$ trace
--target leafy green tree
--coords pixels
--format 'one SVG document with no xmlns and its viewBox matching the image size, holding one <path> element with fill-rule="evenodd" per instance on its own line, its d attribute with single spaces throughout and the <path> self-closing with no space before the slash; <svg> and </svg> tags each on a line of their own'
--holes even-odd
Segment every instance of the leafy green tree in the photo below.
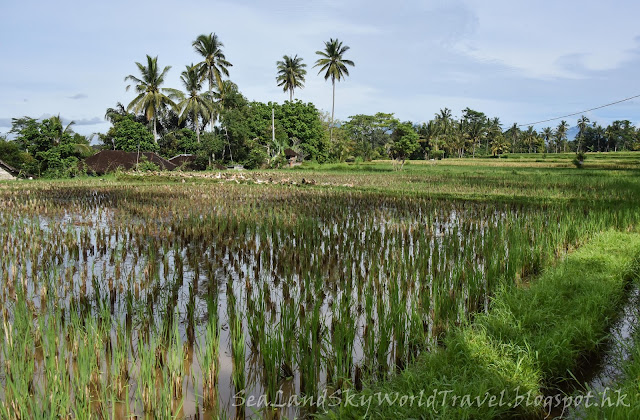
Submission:
<svg viewBox="0 0 640 420">
<path fill-rule="evenodd" d="M 345 59 L 344 55 L 351 47 L 344 45 L 337 39 L 332 38 L 325 42 L 325 47 L 324 51 L 315 51 L 321 57 L 316 62 L 314 67 L 320 67 L 318 74 L 325 72 L 324 79 L 326 80 L 331 79 L 333 92 L 332 101 L 332 107 L 330 133 L 330 140 L 333 140 L 334 113 L 335 107 L 335 82 L 341 80 L 347 76 L 349 76 L 349 72 L 347 66 L 355 66 L 353 61 Z"/>
<path fill-rule="evenodd" d="M 293 101 L 294 90 L 297 88 L 304 88 L 305 76 L 307 72 L 305 71 L 306 64 L 302 63 L 302 58 L 297 56 L 291 57 L 284 55 L 282 61 L 277 61 L 277 66 L 278 74 L 276 79 L 278 83 L 277 85 L 282 87 L 285 92 L 289 91 L 290 101 Z"/>
<path fill-rule="evenodd" d="M 158 139 L 157 130 L 157 120 L 160 110 L 168 106 L 175 109 L 176 105 L 168 96 L 163 93 L 167 89 L 159 87 L 164 83 L 165 77 L 171 66 L 167 66 L 161 71 L 158 70 L 157 57 L 152 57 L 147 54 L 147 67 L 137 61 L 136 64 L 141 74 L 141 78 L 131 75 L 125 76 L 125 81 L 132 81 L 135 86 L 135 90 L 138 95 L 128 105 L 127 110 L 136 113 L 143 112 L 147 119 L 153 122 L 153 137 L 156 144 Z M 126 90 L 128 91 L 132 85 L 127 85 Z"/>
<path fill-rule="evenodd" d="M 401 171 L 406 159 L 415 150 L 419 147 L 418 141 L 419 137 L 413 126 L 409 123 L 398 123 L 392 135 L 392 141 L 390 149 L 393 157 L 397 160 L 401 162 Z"/>
<path fill-rule="evenodd" d="M 64 127 L 59 117 L 53 117 L 39 122 L 33 118 L 26 117 L 13 120 L 11 132 L 16 136 L 15 142 L 21 151 L 27 152 L 33 159 L 27 159 L 22 168 L 27 172 L 41 176 L 50 177 L 65 177 L 74 175 L 79 172 L 78 161 L 85 156 L 87 151 L 87 143 L 84 137 L 73 136 L 70 129 L 71 124 Z"/>
<path fill-rule="evenodd" d="M 204 127 L 215 112 L 214 97 L 208 93 L 201 94 L 203 68 L 193 64 L 186 67 L 186 70 L 181 73 L 180 79 L 186 91 L 186 94 L 176 89 L 167 89 L 172 99 L 178 102 L 176 107 L 179 111 L 179 122 L 183 123 L 187 118 L 191 118 L 192 128 L 196 133 L 197 141 L 200 142 L 200 136 L 201 126 L 200 119 Z"/>
<path fill-rule="evenodd" d="M 132 116 L 128 116 L 113 124 L 106 134 L 100 135 L 100 138 L 103 143 L 105 148 L 113 150 L 121 150 L 129 152 L 139 151 L 152 152 L 159 152 L 159 144 L 155 142 L 153 136 L 143 124 L 134 121 Z"/>
<path fill-rule="evenodd" d="M 207 34 L 200 34 L 192 44 L 195 50 L 204 60 L 198 64 L 201 68 L 203 77 L 209 82 L 209 95 L 214 96 L 214 85 L 218 87 L 218 92 L 222 93 L 224 88 L 222 75 L 229 77 L 228 67 L 234 66 L 227 60 L 222 50 L 224 44 L 220 41 L 215 33 Z M 211 131 L 213 131 L 215 120 L 215 114 L 210 117 Z"/>
<path fill-rule="evenodd" d="M 173 130 L 161 138 L 158 143 L 160 154 L 168 158 L 181 154 L 197 154 L 201 148 L 200 141 L 197 137 L 195 132 L 187 128 L 183 128 L 181 129 Z"/>
<path fill-rule="evenodd" d="M 295 101 L 289 101 L 280 106 L 280 112 L 276 112 L 276 117 L 280 123 L 289 141 L 293 139 L 299 139 L 301 147 L 311 160 L 315 160 L 321 163 L 328 159 L 330 144 L 324 141 L 323 132 L 324 132 L 320 118 L 320 113 L 313 103 L 304 103 L 297 100 Z"/>
<path fill-rule="evenodd" d="M 467 108 L 463 110 L 463 115 L 461 123 L 461 127 L 467 137 L 470 141 L 472 146 L 472 156 L 475 157 L 476 148 L 486 136 L 487 126 L 487 119 L 484 113 L 473 110 L 467 107 Z"/>
<path fill-rule="evenodd" d="M 21 150 L 17 142 L 8 140 L 4 136 L 0 136 L 0 159 L 5 163 L 20 171 L 24 169 L 28 165 L 33 165 L 34 161 L 33 157 L 28 152 Z"/>
<path fill-rule="evenodd" d="M 388 114 L 379 112 L 374 115 L 366 115 L 360 114 L 349 117 L 349 120 L 345 122 L 344 127 L 347 133 L 355 144 L 355 153 L 364 159 L 372 160 L 375 150 L 387 144 L 391 139 L 391 134 L 395 125 L 399 122 L 393 116 L 393 114 Z"/>
<path fill-rule="evenodd" d="M 636 142 L 636 131 L 632 124 L 627 120 L 616 120 L 607 128 L 609 140 L 609 148 L 613 148 L 614 151 L 623 150 L 631 150 Z"/>
</svg>

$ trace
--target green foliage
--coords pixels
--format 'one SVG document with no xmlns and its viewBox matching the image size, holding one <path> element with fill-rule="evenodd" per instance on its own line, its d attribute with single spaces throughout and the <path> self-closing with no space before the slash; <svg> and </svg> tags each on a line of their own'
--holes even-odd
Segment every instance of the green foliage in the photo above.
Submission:
<svg viewBox="0 0 640 420">
<path fill-rule="evenodd" d="M 395 129 L 391 137 L 392 141 L 390 149 L 393 157 L 403 161 L 419 147 L 418 141 L 419 137 L 413 126 L 409 123 L 401 123 L 396 125 Z"/>
<path fill-rule="evenodd" d="M 160 72 L 157 62 L 157 57 L 152 57 L 147 54 L 147 65 L 145 66 L 137 61 L 136 63 L 142 78 L 132 75 L 125 76 L 125 81 L 130 80 L 133 84 L 137 96 L 128 105 L 127 110 L 136 113 L 143 113 L 147 119 L 153 121 L 153 126 L 154 140 L 157 140 L 157 122 L 159 113 L 167 106 L 176 109 L 176 105 L 168 96 L 163 93 L 167 90 L 159 87 L 164 83 L 167 72 L 170 70 L 171 66 L 167 66 Z M 133 85 L 128 85 L 127 90 Z"/>
<path fill-rule="evenodd" d="M 70 128 L 73 122 L 64 127 L 61 120 L 59 116 L 46 119 L 41 122 L 29 117 L 14 119 L 11 132 L 16 136 L 15 143 L 20 151 L 27 154 L 22 156 L 23 161 L 20 169 L 28 173 L 46 177 L 64 177 L 75 176 L 81 172 L 78 166 L 79 160 L 92 153 L 85 138 L 72 132 Z"/>
<path fill-rule="evenodd" d="M 262 147 L 258 146 L 250 149 L 246 159 L 244 160 L 243 164 L 246 169 L 253 169 L 260 168 L 266 161 L 268 157 L 267 154 Z"/>
<path fill-rule="evenodd" d="M 143 172 L 158 171 L 160 170 L 159 166 L 152 162 L 148 160 L 146 156 L 142 155 L 139 162 L 137 166 L 137 170 Z"/>
<path fill-rule="evenodd" d="M 398 120 L 394 118 L 393 114 L 377 113 L 374 115 L 366 115 L 360 114 L 349 117 L 349 121 L 345 122 L 344 127 L 349 136 L 355 143 L 355 153 L 370 161 L 374 156 L 374 151 L 378 148 L 383 146 L 391 140 L 391 134 Z"/>
<path fill-rule="evenodd" d="M 290 101 L 293 101 L 293 96 L 295 88 L 303 88 L 305 79 L 306 72 L 305 68 L 306 64 L 302 63 L 302 58 L 297 56 L 291 57 L 284 55 L 282 61 L 277 62 L 278 75 L 277 78 L 278 86 L 282 86 L 284 92 L 289 91 L 290 97 Z"/>
<path fill-rule="evenodd" d="M 234 161 L 242 162 L 248 159 L 252 150 L 258 145 L 265 151 L 265 156 L 273 158 L 282 152 L 286 147 L 293 147 L 296 142 L 300 150 L 307 158 L 322 162 L 327 161 L 329 156 L 329 147 L 324 135 L 324 131 L 318 109 L 311 103 L 304 103 L 300 101 L 287 101 L 282 105 L 275 103 L 248 102 L 240 95 L 235 101 L 235 106 L 224 110 L 221 115 L 222 125 L 218 133 L 230 146 Z M 275 141 L 273 140 L 272 123 L 272 108 L 275 115 Z M 253 152 L 252 160 L 258 157 L 257 152 Z M 232 158 L 227 154 L 225 157 Z"/>
<path fill-rule="evenodd" d="M 113 125 L 106 134 L 99 136 L 105 148 L 116 150 L 121 150 L 129 152 L 138 151 L 138 147 L 141 152 L 157 152 L 161 149 L 154 141 L 153 136 L 143 124 L 136 122 L 128 116 L 116 122 Z"/>
<path fill-rule="evenodd" d="M 202 145 L 198 140 L 195 132 L 186 128 L 174 131 L 168 133 L 159 140 L 158 144 L 160 153 L 168 158 L 181 154 L 197 154 Z"/>
<path fill-rule="evenodd" d="M 432 151 L 430 157 L 433 159 L 439 160 L 443 159 L 444 155 L 445 152 L 442 150 L 434 150 L 436 151 Z"/>
<path fill-rule="evenodd" d="M 444 340 L 444 346 L 433 352 L 425 353 L 410 367 L 387 383 L 373 384 L 353 400 L 364 400 L 379 393 L 398 393 L 402 395 L 419 395 L 422 391 L 426 397 L 443 390 L 451 391 L 451 395 L 495 395 L 505 401 L 503 405 L 471 404 L 444 404 L 437 402 L 431 407 L 434 418 L 484 418 L 531 417 L 541 414 L 542 409 L 531 404 L 513 404 L 519 396 L 530 394 L 531 400 L 576 373 L 583 356 L 594 353 L 607 336 L 607 329 L 623 297 L 626 280 L 631 272 L 637 274 L 640 249 L 640 235 L 609 231 L 599 235 L 557 267 L 545 272 L 527 287 L 506 286 L 498 291 L 488 312 L 477 316 L 473 323 L 453 330 Z M 367 418 L 419 418 L 424 412 L 424 406 L 375 403 L 370 405 L 346 406 L 335 412 L 328 413 L 325 418 L 363 418 L 366 410 Z M 636 377 L 631 389 L 638 386 Z"/>
<path fill-rule="evenodd" d="M 584 162 L 586 159 L 586 154 L 583 152 L 578 152 L 572 162 L 578 169 L 583 168 L 584 164 Z"/>
<path fill-rule="evenodd" d="M 3 137 L 0 140 L 0 160 L 13 167 L 18 170 L 23 169 L 27 165 L 33 165 L 34 161 L 33 157 L 28 152 L 22 151 L 16 141 L 10 141 Z"/>
<path fill-rule="evenodd" d="M 305 103 L 297 100 L 295 101 L 286 101 L 280 108 L 280 112 L 276 112 L 276 116 L 283 129 L 288 139 L 299 139 L 301 148 L 308 154 L 307 158 L 321 163 L 327 161 L 329 152 L 329 147 L 323 136 L 324 132 L 320 118 L 320 113 L 312 103 Z"/>
</svg>

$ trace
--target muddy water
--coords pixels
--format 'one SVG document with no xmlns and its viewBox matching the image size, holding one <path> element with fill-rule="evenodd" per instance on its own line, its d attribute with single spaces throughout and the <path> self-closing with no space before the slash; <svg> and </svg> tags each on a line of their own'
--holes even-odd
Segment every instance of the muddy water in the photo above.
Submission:
<svg viewBox="0 0 640 420">
<path fill-rule="evenodd" d="M 578 379 L 578 383 L 573 385 L 576 390 L 573 394 L 574 396 L 585 395 L 589 392 L 595 397 L 589 402 L 595 404 L 600 403 L 603 394 L 615 399 L 612 395 L 616 385 L 622 378 L 622 366 L 631 356 L 631 352 L 635 335 L 639 334 L 640 318 L 640 289 L 635 283 L 630 292 L 619 319 L 611 328 L 610 335 L 606 349 L 600 358 L 593 363 Z M 555 408 L 551 413 L 551 418 L 581 419 L 585 417 L 584 406 L 578 406 L 562 412 L 561 408 Z"/>
<path fill-rule="evenodd" d="M 185 345 L 187 356 L 184 371 L 182 417 L 214 418 L 217 413 L 204 411 L 196 402 L 196 396 L 201 394 L 202 373 L 195 348 L 204 345 L 204 326 L 212 314 L 208 313 L 207 302 L 210 292 L 217 296 L 217 317 L 220 329 L 220 350 L 217 393 L 221 410 L 228 417 L 235 416 L 231 336 L 229 325 L 229 298 L 233 298 L 241 315 L 243 332 L 247 333 L 248 297 L 256 301 L 267 295 L 269 303 L 265 313 L 267 325 L 277 325 L 282 314 L 279 309 L 286 301 L 283 290 L 284 281 L 290 286 L 294 302 L 303 306 L 305 273 L 296 263 L 282 274 L 279 259 L 289 257 L 278 252 L 283 246 L 291 252 L 303 246 L 306 238 L 301 235 L 289 237 L 281 229 L 271 233 L 265 239 L 256 232 L 245 232 L 232 239 L 241 245 L 231 247 L 225 237 L 213 244 L 180 242 L 179 232 L 167 232 L 177 236 L 175 242 L 150 253 L 139 241 L 137 229 L 149 229 L 143 240 L 165 240 L 162 231 L 146 227 L 143 219 L 129 218 L 123 224 L 117 211 L 107 208 L 88 214 L 69 214 L 57 219 L 41 217 L 33 222 L 50 242 L 61 242 L 64 235 L 77 237 L 82 249 L 80 256 L 64 250 L 54 264 L 70 272 L 70 292 L 58 285 L 63 307 L 69 308 L 71 296 L 114 295 L 111 317 L 123 323 L 127 317 L 125 293 L 135 289 L 135 304 L 152 307 L 151 320 L 156 327 L 163 324 L 165 302 L 174 302 L 181 342 L 186 342 L 188 322 L 185 316 L 191 297 L 195 307 L 195 343 Z M 340 279 L 352 277 L 355 285 L 349 297 L 354 306 L 353 315 L 357 330 L 350 355 L 355 367 L 362 367 L 365 351 L 364 331 L 370 326 L 374 334 L 380 335 L 380 317 L 374 302 L 371 314 L 365 314 L 362 288 L 376 287 L 385 315 L 391 314 L 389 284 L 400 279 L 400 274 L 389 275 L 383 264 L 399 260 L 406 266 L 416 284 L 402 296 L 398 308 L 409 315 L 421 302 L 418 290 L 428 290 L 430 309 L 437 306 L 435 295 L 439 286 L 448 290 L 461 289 L 460 295 L 453 297 L 452 321 L 460 321 L 466 311 L 464 302 L 469 295 L 468 283 L 454 287 L 454 271 L 460 267 L 480 275 L 485 303 L 489 287 L 485 274 L 486 262 L 481 256 L 487 230 L 495 228 L 506 218 L 506 214 L 490 209 L 467 211 L 453 208 L 439 211 L 428 218 L 422 214 L 400 217 L 392 212 L 379 212 L 371 218 L 353 210 L 346 222 L 339 224 L 330 220 L 317 223 L 313 228 L 316 251 L 311 257 L 313 268 L 326 253 L 333 256 L 317 275 L 333 276 L 333 280 L 305 286 L 313 289 L 313 299 L 319 301 L 323 334 L 328 336 L 332 326 L 334 305 L 346 294 Z M 246 334 L 246 397 L 264 395 L 263 366 L 260 353 L 251 347 Z M 293 376 L 279 383 L 283 401 L 302 393 L 301 375 L 294 365 Z M 425 255 L 430 255 L 422 270 L 428 273 L 438 267 L 442 283 L 435 285 L 433 275 L 419 276 L 414 263 Z M 44 264 L 26 259 L 23 265 L 26 277 L 36 279 Z M 395 370 L 396 343 L 391 336 L 385 368 L 389 371 Z M 327 371 L 323 361 L 318 361 L 321 370 L 315 380 L 320 391 L 327 386 Z M 41 304 L 38 297 L 39 284 L 28 282 L 27 292 L 36 308 Z M 419 244 L 414 236 L 416 230 L 426 228 L 433 232 L 426 243 Z M 135 379 L 131 382 L 131 406 L 135 414 L 143 416 L 140 404 L 135 405 Z M 135 312 L 130 347 L 136 350 L 139 324 Z M 431 314 L 422 318 L 428 329 L 427 340 L 434 334 L 433 321 L 438 316 Z M 302 414 L 293 406 L 277 413 L 290 418 Z M 369 268 L 375 258 L 382 266 L 376 277 L 370 276 Z M 322 359 L 331 352 L 329 339 L 322 337 Z M 131 370 L 135 378 L 139 361 L 131 350 Z M 373 238 L 379 238 L 379 249 L 361 246 Z M 256 408 L 247 407 L 243 414 L 247 417 L 254 415 Z M 432 255 L 436 246 L 441 246 L 439 260 Z M 507 241 L 497 245 L 508 255 Z M 474 260 L 465 261 L 465 252 L 476 255 Z M 115 294 L 109 285 L 112 279 L 115 283 Z M 357 241 L 350 240 L 357 230 Z M 446 240 L 450 246 L 447 250 L 443 246 Z M 212 261 L 213 270 L 205 264 Z M 82 276 L 88 279 L 82 287 Z M 249 284 L 254 292 L 246 292 Z M 115 412 L 124 412 L 120 405 Z M 346 265 L 345 254 L 351 265 Z"/>
</svg>

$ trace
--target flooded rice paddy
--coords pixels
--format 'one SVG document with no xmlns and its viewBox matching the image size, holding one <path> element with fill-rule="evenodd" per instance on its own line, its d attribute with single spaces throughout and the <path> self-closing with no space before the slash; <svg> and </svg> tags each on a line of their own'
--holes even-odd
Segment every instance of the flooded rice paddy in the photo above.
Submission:
<svg viewBox="0 0 640 420">
<path fill-rule="evenodd" d="M 309 399 L 297 406 L 276 407 L 296 397 L 316 398 L 327 390 L 336 395 L 388 377 L 434 346 L 447 329 L 486 309 L 497 286 L 522 283 L 591 232 L 608 227 L 623 227 L 631 223 L 631 210 L 598 211 L 586 208 L 570 211 L 567 207 L 433 200 L 426 197 L 313 188 L 216 184 L 184 185 L 90 185 L 79 187 L 55 185 L 0 190 L 0 295 L 3 329 L 0 380 L 3 418 L 126 418 L 135 415 L 145 418 L 264 418 L 303 417 L 319 410 Z"/>
</svg>

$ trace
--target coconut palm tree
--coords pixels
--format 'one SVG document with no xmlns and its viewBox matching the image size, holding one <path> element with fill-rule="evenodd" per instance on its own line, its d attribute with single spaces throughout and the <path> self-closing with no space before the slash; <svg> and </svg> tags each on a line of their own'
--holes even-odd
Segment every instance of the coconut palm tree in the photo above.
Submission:
<svg viewBox="0 0 640 420">
<path fill-rule="evenodd" d="M 517 123 L 514 123 L 508 131 L 510 135 L 511 147 L 512 154 L 513 153 L 515 153 L 519 140 L 521 136 L 521 132 Z"/>
<path fill-rule="evenodd" d="M 158 137 L 157 132 L 157 119 L 159 111 L 167 106 L 174 108 L 176 107 L 175 103 L 164 93 L 167 89 L 159 87 L 164 83 L 164 79 L 171 66 L 167 66 L 160 72 L 157 63 L 157 57 L 152 57 L 147 54 L 147 67 L 137 61 L 136 64 L 141 74 L 142 78 L 131 75 L 125 76 L 125 81 L 131 80 L 135 85 L 135 89 L 138 94 L 130 103 L 127 108 L 128 112 L 132 111 L 137 114 L 143 112 L 148 120 L 153 120 L 153 130 L 154 140 L 157 144 Z M 132 85 L 127 85 L 126 90 L 128 91 Z"/>
<path fill-rule="evenodd" d="M 347 66 L 355 66 L 353 61 L 345 59 L 343 56 L 351 47 L 342 44 L 338 39 L 331 39 L 325 42 L 325 47 L 324 51 L 315 51 L 321 57 L 316 62 L 313 68 L 320 67 L 318 74 L 325 72 L 324 79 L 326 80 L 331 79 L 333 92 L 330 132 L 330 139 L 332 139 L 335 103 L 335 82 L 342 80 L 345 76 L 349 76 L 349 72 Z"/>
<path fill-rule="evenodd" d="M 494 117 L 493 119 L 487 118 L 486 125 L 487 123 L 487 129 L 486 144 L 487 154 L 491 153 L 490 152 L 490 146 L 489 148 L 490 141 L 502 135 L 502 125 L 500 121 L 499 117 Z"/>
<path fill-rule="evenodd" d="M 223 44 L 214 32 L 207 35 L 205 34 L 200 34 L 192 44 L 196 52 L 203 57 L 203 61 L 198 64 L 203 70 L 202 76 L 209 82 L 209 95 L 213 96 L 214 82 L 221 91 L 223 88 L 223 81 L 222 76 L 229 76 L 228 68 L 233 66 L 226 58 L 222 50 Z M 212 114 L 211 123 L 211 131 L 213 131 L 213 126 L 216 120 Z"/>
<path fill-rule="evenodd" d="M 278 86 L 282 86 L 284 92 L 289 91 L 291 101 L 293 100 L 294 90 L 296 88 L 304 88 L 305 76 L 307 72 L 305 71 L 306 64 L 302 63 L 302 58 L 297 56 L 291 57 L 284 55 L 282 61 L 277 61 L 277 65 L 278 75 L 276 79 L 278 83 Z"/>
<path fill-rule="evenodd" d="M 568 123 L 564 120 L 562 120 L 560 124 L 557 126 L 556 131 L 556 154 L 558 151 L 558 146 L 563 146 L 564 152 L 566 152 L 566 144 L 567 132 L 569 128 L 569 127 Z"/>
<path fill-rule="evenodd" d="M 54 145 L 59 145 L 64 134 L 68 134 L 70 135 L 74 134 L 74 133 L 71 127 L 75 125 L 75 121 L 71 121 L 65 127 L 62 122 L 60 115 L 59 113 L 57 116 L 53 116 L 49 118 L 50 121 L 54 128 L 55 136 L 53 140 Z"/>
<path fill-rule="evenodd" d="M 542 131 L 542 136 L 544 140 L 546 146 L 546 150 L 549 151 L 549 149 L 553 135 L 553 131 L 552 131 L 551 127 L 544 127 Z"/>
<path fill-rule="evenodd" d="M 198 144 L 200 141 L 200 125 L 199 120 L 202 119 L 204 127 L 208 123 L 209 119 L 216 111 L 212 96 L 207 92 L 201 95 L 202 84 L 203 80 L 202 76 L 203 68 L 197 65 L 191 64 L 182 72 L 180 78 L 186 93 L 176 89 L 168 89 L 171 98 L 177 101 L 177 106 L 179 114 L 179 123 L 181 124 L 190 116 L 192 120 L 192 126 L 196 133 Z"/>
<path fill-rule="evenodd" d="M 579 129 L 578 135 L 577 138 L 577 152 L 580 153 L 583 140 L 585 131 L 587 126 L 590 121 L 586 116 L 582 115 L 578 120 L 577 124 Z"/>
<path fill-rule="evenodd" d="M 224 118 L 224 110 L 232 109 L 238 107 L 238 96 L 242 97 L 239 92 L 237 85 L 230 80 L 224 80 L 221 87 L 216 87 L 216 89 L 213 93 L 213 97 L 216 101 L 217 111 L 221 114 L 221 118 Z M 225 132 L 225 136 L 231 159 L 233 162 L 233 158 L 229 136 L 225 124 L 222 125 Z M 222 159 L 224 159 L 225 153 L 225 149 L 223 149 Z"/>
</svg>

